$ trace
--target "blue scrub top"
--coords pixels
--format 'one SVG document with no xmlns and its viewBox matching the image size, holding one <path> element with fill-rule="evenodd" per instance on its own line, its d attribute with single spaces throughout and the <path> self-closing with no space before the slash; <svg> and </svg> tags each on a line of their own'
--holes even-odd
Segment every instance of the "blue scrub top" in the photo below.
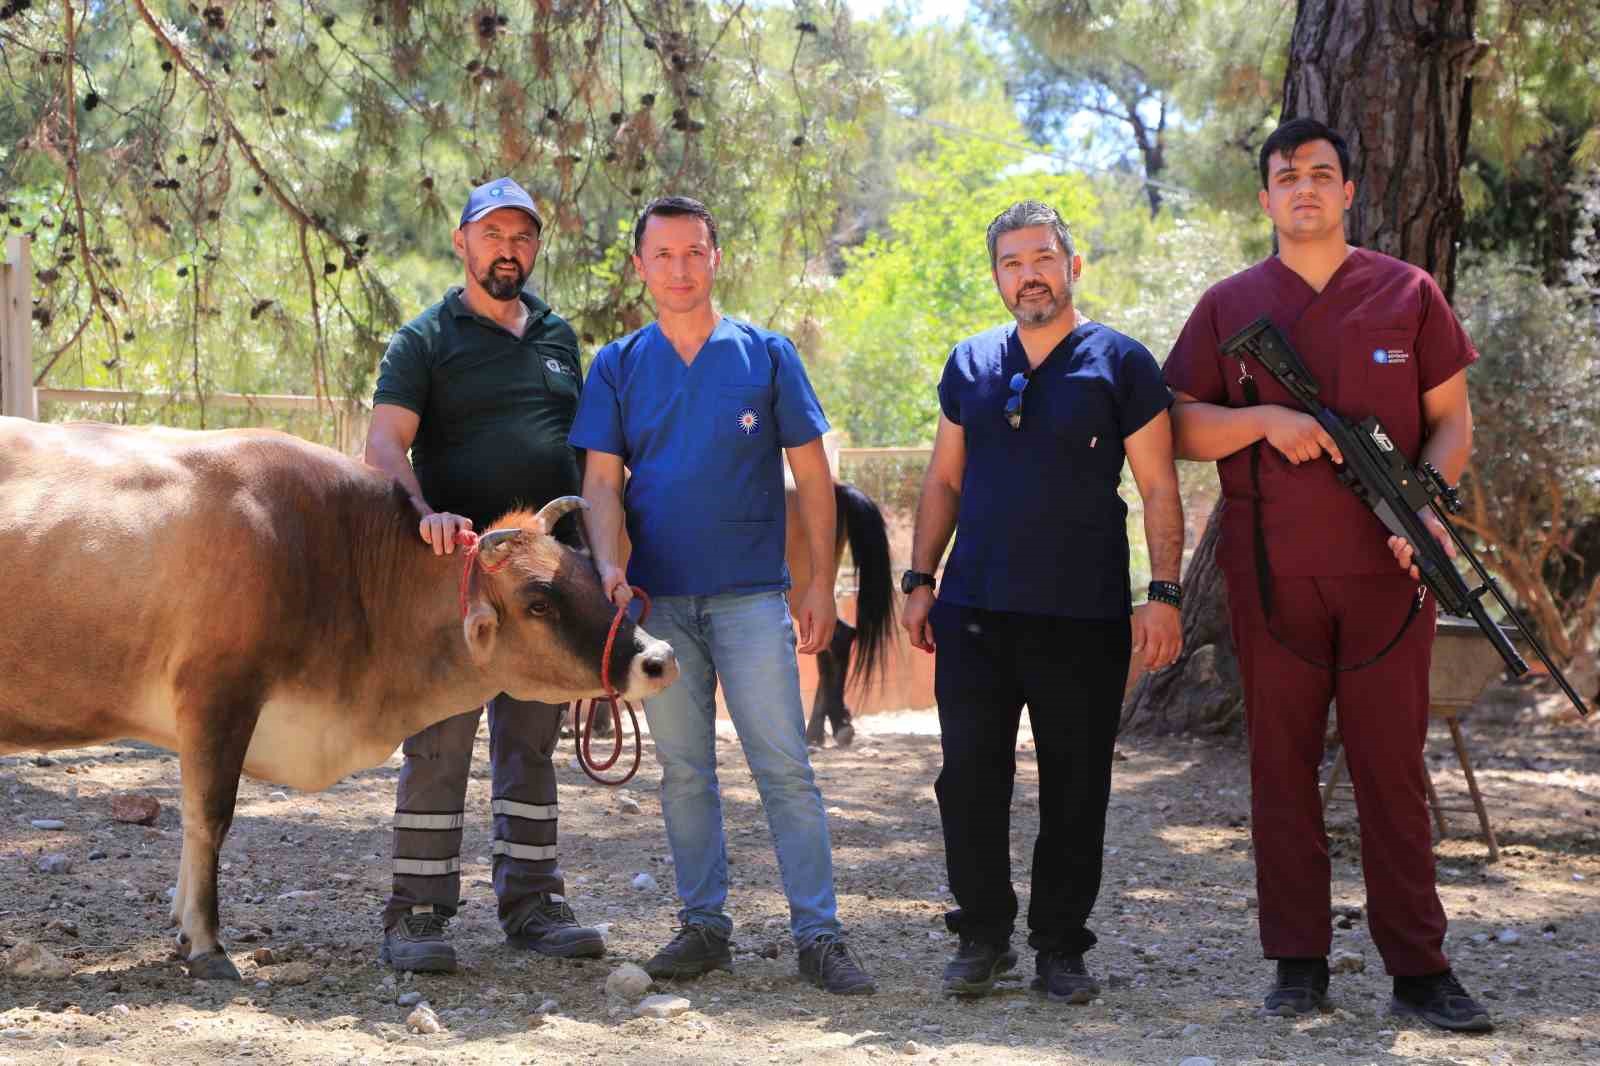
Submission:
<svg viewBox="0 0 1600 1066">
<path fill-rule="evenodd" d="M 1125 619 L 1131 611 L 1126 506 L 1117 493 L 1125 457 L 1123 440 L 1170 406 L 1172 400 L 1153 355 L 1135 340 L 1092 321 L 1071 332 L 1031 374 L 1023 394 L 1021 427 L 1013 430 L 1003 415 L 1013 374 L 1029 370 L 1015 325 L 997 328 L 960 342 L 951 353 L 938 389 L 943 414 L 964 429 L 966 456 L 955 543 L 939 588 L 939 599 L 968 607 L 1086 619 Z"/>
<path fill-rule="evenodd" d="M 785 502 L 781 450 L 809 443 L 829 428 L 796 349 L 788 338 L 724 316 L 690 365 L 686 365 L 655 323 L 601 348 L 589 370 L 570 437 L 573 447 L 619 455 L 631 471 L 624 498 L 627 529 L 633 547 L 627 577 L 653 595 L 703 595 L 783 589 L 790 583 L 785 560 Z"/>
</svg>

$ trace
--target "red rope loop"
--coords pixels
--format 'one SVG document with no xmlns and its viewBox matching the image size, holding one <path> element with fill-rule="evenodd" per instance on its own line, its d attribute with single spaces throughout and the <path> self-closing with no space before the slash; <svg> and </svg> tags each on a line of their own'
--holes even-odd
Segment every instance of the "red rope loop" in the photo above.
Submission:
<svg viewBox="0 0 1600 1066">
<path fill-rule="evenodd" d="M 574 736 L 579 766 L 590 779 L 602 785 L 621 786 L 638 772 L 642 756 L 642 739 L 635 708 L 630 701 L 622 700 L 611 682 L 611 660 L 615 641 L 627 612 L 626 606 L 619 607 L 609 630 L 602 657 L 602 679 L 605 695 L 587 701 L 577 700 L 572 703 Z M 607 759 L 597 762 L 592 755 L 592 733 L 595 716 L 603 701 L 608 705 L 612 723 L 613 750 Z M 624 743 L 621 725 L 621 709 L 627 710 L 633 735 L 633 764 L 618 778 L 603 777 L 600 772 L 610 769 L 621 757 Z M 638 586 L 629 586 L 642 603 L 639 624 L 646 622 L 650 609 L 650 601 L 646 592 Z"/>
<path fill-rule="evenodd" d="M 482 563 L 479 548 L 481 537 L 471 530 L 461 529 L 455 535 L 455 544 L 465 548 L 458 595 L 458 601 L 462 618 L 466 619 L 469 609 L 469 598 L 471 579 L 475 564 L 485 573 L 497 573 L 509 564 L 509 556 L 498 564 L 491 566 Z"/>
</svg>

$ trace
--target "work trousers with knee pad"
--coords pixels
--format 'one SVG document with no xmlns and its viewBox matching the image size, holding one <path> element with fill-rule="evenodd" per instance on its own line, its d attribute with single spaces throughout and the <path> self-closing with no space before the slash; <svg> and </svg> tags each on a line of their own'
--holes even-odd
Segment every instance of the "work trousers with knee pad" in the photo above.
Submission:
<svg viewBox="0 0 1600 1066">
<path fill-rule="evenodd" d="M 557 788 L 552 756 L 558 742 L 565 706 L 515 700 L 502 693 L 488 703 L 492 781 L 493 879 L 500 923 L 508 933 L 515 932 L 543 893 L 564 895 L 564 883 L 557 856 Z M 393 890 L 383 917 L 386 929 L 414 906 L 429 905 L 446 916 L 455 914 L 460 900 L 460 854 L 466 790 L 481 707 L 439 722 L 405 741 L 396 801 Z"/>
</svg>

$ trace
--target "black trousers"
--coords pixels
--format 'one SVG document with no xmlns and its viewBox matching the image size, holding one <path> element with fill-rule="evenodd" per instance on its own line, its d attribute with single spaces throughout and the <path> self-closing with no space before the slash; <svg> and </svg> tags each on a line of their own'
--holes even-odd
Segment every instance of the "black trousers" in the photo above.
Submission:
<svg viewBox="0 0 1600 1066">
<path fill-rule="evenodd" d="M 959 908 L 946 916 L 951 931 L 994 943 L 1009 941 L 1019 908 L 1011 878 L 1009 837 L 1017 736 L 1022 706 L 1028 705 L 1037 750 L 1040 790 L 1040 831 L 1034 845 L 1028 918 L 1029 944 L 1039 951 L 1084 952 L 1097 941 L 1086 925 L 1101 884 L 1104 834 L 1114 744 L 1131 650 L 1130 622 L 1072 619 L 975 609 L 936 603 L 930 618 L 937 647 L 935 679 L 944 763 L 936 785 L 944 833 L 949 883 Z"/>
</svg>

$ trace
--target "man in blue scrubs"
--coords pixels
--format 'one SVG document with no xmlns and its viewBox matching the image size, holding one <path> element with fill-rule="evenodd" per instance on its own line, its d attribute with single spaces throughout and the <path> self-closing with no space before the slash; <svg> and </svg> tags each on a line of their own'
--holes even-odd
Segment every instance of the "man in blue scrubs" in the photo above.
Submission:
<svg viewBox="0 0 1600 1066">
<path fill-rule="evenodd" d="M 1172 665 L 1181 650 L 1179 571 L 1184 531 L 1168 411 L 1172 401 L 1153 356 L 1140 344 L 1075 310 L 1072 290 L 1082 268 L 1065 223 L 1047 204 L 1024 200 L 998 215 L 986 235 L 995 284 L 1016 321 L 960 342 L 950 355 L 938 390 L 942 412 L 917 514 L 903 621 L 915 646 L 938 654 L 934 677 L 944 762 L 937 784 L 950 883 L 958 908 L 945 916 L 961 947 L 943 975 L 947 993 L 983 995 L 1018 959 L 1009 944 L 1018 910 L 1009 860 L 1009 822 L 1020 711 L 1027 704 L 1037 749 L 1041 825 L 1034 849 L 1028 922 L 1039 987 L 1052 1000 L 1084 1004 L 1100 992 L 1082 957 L 1096 941 L 1086 924 L 1099 890 L 1113 747 L 1131 652 L 1152 669 Z M 1125 506 L 1117 490 L 1125 459 L 1130 465 L 1144 504 L 1144 527 L 1153 576 L 1146 603 L 1132 610 Z M 934 600 L 935 570 L 953 530 L 957 538 Z"/>
<path fill-rule="evenodd" d="M 651 631 L 678 649 L 680 682 L 644 704 L 662 773 L 661 798 L 681 906 L 675 938 L 644 965 L 652 978 L 689 977 L 731 967 L 727 858 L 716 768 L 715 696 L 718 679 L 760 794 L 776 849 L 802 975 L 831 993 L 870 994 L 876 987 L 845 944 L 836 912 L 829 834 L 805 739 L 795 650 L 814 653 L 827 647 L 835 623 L 834 492 L 821 438 L 828 425 L 790 340 L 718 313 L 711 294 L 720 255 L 715 220 L 702 203 L 685 197 L 664 197 L 647 204 L 635 227 L 633 264 L 656 304 L 658 321 L 602 348 L 589 370 L 570 440 L 588 453 L 583 485 L 592 550 L 603 584 L 616 604 L 627 604 L 634 583 L 652 595 Z M 795 590 L 797 609 L 792 620 L 786 588 L 783 452 L 793 469 L 814 578 L 811 588 Z M 631 553 L 624 572 L 621 539 L 625 513 Z"/>
</svg>

